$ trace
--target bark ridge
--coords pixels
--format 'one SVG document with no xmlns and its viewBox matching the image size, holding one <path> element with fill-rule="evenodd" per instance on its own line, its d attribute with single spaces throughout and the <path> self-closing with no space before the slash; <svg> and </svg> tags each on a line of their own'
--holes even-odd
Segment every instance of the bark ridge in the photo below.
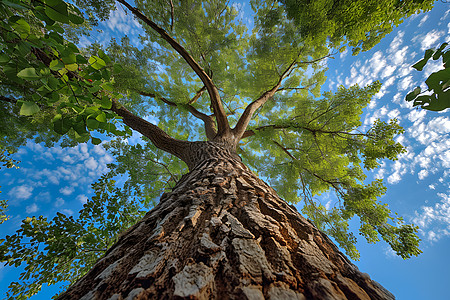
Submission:
<svg viewBox="0 0 450 300">
<path fill-rule="evenodd" d="M 393 295 L 365 274 L 360 272 L 337 248 L 326 235 L 322 233 L 292 207 L 278 197 L 273 189 L 262 181 L 237 159 L 227 155 L 226 159 L 212 156 L 197 163 L 180 181 L 171 193 L 163 194 L 158 205 L 139 222 L 120 237 L 117 243 L 97 263 L 93 269 L 61 295 L 58 299 L 107 299 L 111 300 L 130 299 L 339 299 L 394 299 Z"/>
</svg>

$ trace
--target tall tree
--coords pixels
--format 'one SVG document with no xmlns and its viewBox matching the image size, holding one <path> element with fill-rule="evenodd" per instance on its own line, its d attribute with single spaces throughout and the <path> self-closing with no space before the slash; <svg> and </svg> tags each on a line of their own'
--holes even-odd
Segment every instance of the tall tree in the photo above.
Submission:
<svg viewBox="0 0 450 300">
<path fill-rule="evenodd" d="M 123 0 L 117 0 L 117 5 L 139 21 L 142 28 L 141 45 L 131 45 L 129 38 L 80 50 L 75 44 L 78 37 L 115 7 L 114 1 L 76 1 L 80 8 L 60 0 L 32 1 L 13 0 L 0 2 L 1 48 L 0 56 L 2 147 L 11 152 L 31 137 L 50 145 L 56 142 L 66 145 L 90 141 L 95 145 L 101 142 L 96 132 L 120 136 L 106 145 L 117 156 L 117 162 L 93 187 L 96 195 L 85 205 L 78 219 L 59 214 L 51 222 L 42 216 L 26 218 L 17 233 L 1 241 L 0 259 L 10 265 L 28 264 L 19 283 L 11 283 L 11 297 L 24 298 L 38 292 L 42 284 L 65 280 L 73 282 L 80 278 L 60 299 L 102 299 L 183 297 L 188 298 L 332 298 L 391 299 L 392 295 L 359 271 L 339 251 L 324 233 L 333 237 L 352 258 L 358 258 L 354 235 L 348 231 L 348 221 L 356 215 L 361 221 L 360 233 L 371 243 L 384 239 L 403 258 L 419 254 L 417 228 L 395 217 L 378 199 L 386 190 L 381 181 L 365 183 L 364 169 L 378 168 L 380 159 L 394 159 L 405 150 L 393 137 L 403 131 L 394 119 L 388 123 L 377 121 L 366 133 L 359 130 L 362 110 L 381 86 L 378 81 L 366 87 L 340 87 L 336 93 L 319 93 L 324 79 L 324 60 L 334 53 L 320 37 L 315 40 L 293 21 L 291 14 L 279 13 L 271 24 L 267 23 L 270 10 L 280 4 L 272 1 L 254 1 L 255 25 L 251 33 L 238 18 L 236 7 L 225 1 L 135 1 L 136 8 Z M 254 174 L 246 165 L 266 178 L 284 199 L 292 203 L 302 202 L 304 212 L 311 220 L 306 220 Z M 119 137 L 129 135 L 132 130 L 142 133 L 147 144 L 131 146 L 122 142 Z M 327 210 L 316 197 L 330 191 L 335 193 L 337 206 Z M 130 174 L 123 188 L 115 187 L 113 177 L 122 174 Z M 158 205 L 137 222 L 154 200 L 165 188 Z M 405 14 L 432 7 L 425 1 L 423 5 L 410 8 Z M 159 118 L 157 126 L 144 119 L 148 115 Z M 178 179 L 187 166 L 189 173 Z M 90 23 L 86 21 L 83 14 L 89 14 Z"/>
</svg>

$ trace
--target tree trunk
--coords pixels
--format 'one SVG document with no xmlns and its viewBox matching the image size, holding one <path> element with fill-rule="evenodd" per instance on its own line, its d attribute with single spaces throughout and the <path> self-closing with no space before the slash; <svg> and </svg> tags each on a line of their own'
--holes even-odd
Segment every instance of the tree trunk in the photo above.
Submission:
<svg viewBox="0 0 450 300">
<path fill-rule="evenodd" d="M 158 205 L 139 222 L 120 237 L 118 241 L 96 264 L 93 269 L 67 290 L 59 299 L 115 299 L 314 299 L 394 299 L 393 295 L 363 273 L 346 258 L 329 239 L 283 200 L 276 195 L 275 191 L 256 176 L 233 155 L 205 151 L 208 157 L 197 160 L 189 173 L 183 176 L 171 193 L 163 194 Z M 208 142 L 200 144 L 207 148 Z"/>
</svg>

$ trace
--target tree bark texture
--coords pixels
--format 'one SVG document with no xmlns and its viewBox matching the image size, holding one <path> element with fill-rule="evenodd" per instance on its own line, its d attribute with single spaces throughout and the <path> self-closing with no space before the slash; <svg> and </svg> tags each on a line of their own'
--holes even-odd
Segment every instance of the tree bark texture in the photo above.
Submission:
<svg viewBox="0 0 450 300">
<path fill-rule="evenodd" d="M 118 241 L 96 264 L 93 269 L 67 290 L 59 299 L 107 299 L 111 300 L 130 299 L 339 299 L 394 299 L 393 295 L 365 274 L 360 272 L 338 249 L 329 238 L 303 217 L 291 206 L 277 196 L 274 190 L 262 181 L 234 156 L 210 151 L 208 155 L 197 162 L 188 174 L 184 175 L 172 192 L 163 194 L 158 205 L 141 220 L 120 237 Z M 208 148 L 208 142 L 197 145 Z"/>
</svg>

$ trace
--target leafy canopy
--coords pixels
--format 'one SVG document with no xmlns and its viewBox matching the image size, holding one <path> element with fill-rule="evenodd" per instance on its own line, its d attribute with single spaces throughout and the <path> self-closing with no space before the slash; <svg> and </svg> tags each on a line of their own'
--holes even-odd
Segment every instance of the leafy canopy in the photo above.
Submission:
<svg viewBox="0 0 450 300">
<path fill-rule="evenodd" d="M 121 6 L 113 1 L 11 0 L 0 2 L 0 102 L 1 160 L 13 164 L 5 155 L 33 139 L 50 147 L 55 144 L 69 146 L 84 142 L 100 144 L 107 134 L 115 138 L 103 144 L 117 160 L 109 166 L 110 171 L 92 185 L 95 194 L 85 205 L 76 218 L 59 213 L 51 220 L 43 216 L 26 218 L 17 232 L 0 240 L 0 260 L 8 265 L 27 265 L 18 282 L 11 283 L 8 296 L 12 299 L 25 299 L 38 292 L 43 284 L 53 284 L 61 281 L 72 282 L 84 274 L 126 228 L 134 224 L 164 191 L 170 190 L 187 168 L 182 161 L 157 147 L 146 137 L 139 145 L 129 145 L 123 140 L 132 133 L 120 113 L 125 106 L 134 117 L 145 117 L 157 120 L 157 126 L 172 137 L 184 140 L 212 139 L 222 120 L 218 108 L 222 105 L 230 126 L 242 127 L 238 151 L 245 163 L 271 183 L 283 198 L 302 207 L 302 211 L 322 230 L 334 238 L 352 258 L 358 259 L 354 234 L 349 231 L 348 221 L 356 216 L 361 222 L 359 233 L 372 243 L 382 238 L 404 259 L 419 254 L 417 227 L 406 224 L 377 199 L 387 190 L 379 179 L 367 184 L 364 171 L 378 168 L 381 159 L 394 159 L 406 150 L 393 138 L 404 131 L 394 119 L 388 122 L 377 121 L 368 129 L 362 130 L 360 117 L 364 108 L 382 85 L 377 81 L 365 87 L 341 87 L 335 92 L 320 92 L 325 79 L 325 59 L 344 43 L 367 50 L 381 39 L 402 18 L 431 7 L 431 1 L 389 1 L 373 3 L 342 1 L 304 1 L 251 1 L 254 17 L 254 28 L 246 28 L 235 6 L 227 1 L 135 1 L 138 11 L 120 0 Z M 128 36 L 105 45 L 93 44 L 83 49 L 77 46 L 77 40 L 107 16 L 112 9 L 126 9 L 129 18 L 140 16 L 140 45 L 134 45 Z M 335 194 L 336 206 L 327 209 L 319 196 L 327 193 Z M 256 103 L 262 103 L 250 115 L 249 108 Z M 246 114 L 252 116 L 247 121 L 241 117 Z M 125 184 L 115 185 L 120 177 Z M 325 4 L 327 10 L 317 9 Z"/>
</svg>

